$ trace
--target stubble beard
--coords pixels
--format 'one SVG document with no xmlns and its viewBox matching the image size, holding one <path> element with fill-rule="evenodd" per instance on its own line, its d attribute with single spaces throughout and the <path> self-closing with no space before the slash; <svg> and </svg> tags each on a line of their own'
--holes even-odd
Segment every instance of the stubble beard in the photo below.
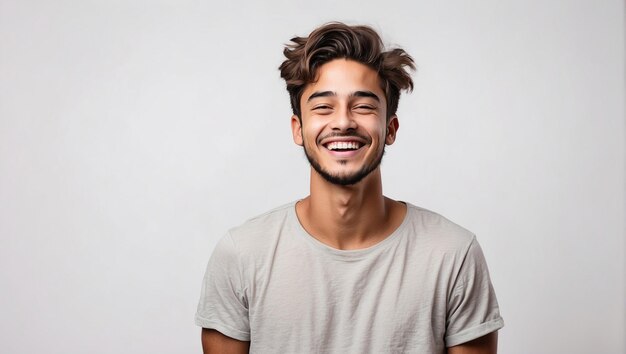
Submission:
<svg viewBox="0 0 626 354">
<path fill-rule="evenodd" d="M 366 177 L 380 165 L 385 151 L 385 146 L 383 143 L 383 149 L 377 158 L 369 164 L 365 165 L 358 171 L 352 174 L 343 176 L 338 175 L 334 175 L 323 169 L 319 162 L 312 157 L 308 152 L 305 145 L 303 145 L 305 155 L 310 164 L 317 173 L 330 183 L 343 186 L 348 186 L 356 184 Z M 346 161 L 340 161 L 339 164 L 346 164 Z"/>
</svg>

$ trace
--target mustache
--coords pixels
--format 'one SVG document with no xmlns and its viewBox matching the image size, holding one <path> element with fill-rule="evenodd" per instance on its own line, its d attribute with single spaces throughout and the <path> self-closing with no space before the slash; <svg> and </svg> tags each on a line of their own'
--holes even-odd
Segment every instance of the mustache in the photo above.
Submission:
<svg viewBox="0 0 626 354">
<path fill-rule="evenodd" d="M 371 139 L 368 137 L 364 135 L 359 134 L 356 132 L 349 132 L 345 133 L 335 132 L 331 132 L 327 134 L 319 137 L 317 141 L 318 141 L 318 143 L 325 139 L 330 138 L 343 137 L 341 138 L 348 137 L 355 137 L 367 142 L 368 144 L 371 143 Z"/>
</svg>

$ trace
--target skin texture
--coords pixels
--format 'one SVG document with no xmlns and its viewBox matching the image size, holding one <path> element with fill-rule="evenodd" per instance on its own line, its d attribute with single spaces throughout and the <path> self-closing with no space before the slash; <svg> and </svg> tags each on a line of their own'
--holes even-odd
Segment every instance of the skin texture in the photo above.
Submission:
<svg viewBox="0 0 626 354">
<path fill-rule="evenodd" d="M 318 72 L 317 80 L 306 87 L 301 98 L 302 121 L 297 117 L 292 117 L 292 130 L 295 144 L 303 146 L 309 160 L 317 173 L 328 179 L 332 178 L 331 184 L 355 184 L 378 167 L 386 144 L 392 144 L 395 140 L 395 134 L 398 128 L 398 119 L 394 115 L 388 121 L 384 120 L 386 108 L 385 95 L 379 85 L 378 75 L 367 66 L 350 60 L 338 59 L 323 65 Z M 328 142 L 339 139 L 354 140 L 364 145 L 357 156 L 349 157 L 334 156 L 325 146 Z M 349 180 L 353 183 L 340 183 Z"/>
<path fill-rule="evenodd" d="M 241 354 L 248 353 L 249 351 L 250 342 L 246 342 L 237 340 L 224 335 L 216 330 L 203 328 L 201 334 L 202 345 L 204 354 Z"/>
<path fill-rule="evenodd" d="M 497 354 L 497 342 L 498 336 L 496 331 L 474 340 L 460 345 L 448 348 L 448 354 Z"/>
<path fill-rule="evenodd" d="M 349 179 L 363 171 L 372 171 L 356 183 L 348 186 L 332 183 L 315 169 L 311 168 L 310 196 L 297 203 L 296 210 L 299 220 L 307 232 L 320 241 L 334 248 L 345 250 L 369 247 L 381 241 L 393 232 L 401 223 L 406 212 L 406 206 L 383 196 L 379 162 L 382 156 L 385 144 L 390 145 L 394 143 L 399 124 L 396 115 L 386 119 L 386 102 L 377 73 L 369 67 L 351 60 L 336 59 L 319 67 L 317 80 L 306 87 L 301 98 L 302 118 L 293 116 L 291 122 L 294 142 L 306 149 L 309 160 L 313 160 L 328 174 L 336 177 Z M 326 142 L 331 141 L 333 135 L 345 136 L 357 135 L 363 144 L 357 153 L 347 157 L 334 154 L 325 147 Z M 364 97 L 358 93 L 373 93 L 376 97 Z M 326 91 L 332 94 L 313 97 Z"/>
<path fill-rule="evenodd" d="M 296 213 L 301 224 L 310 235 L 331 247 L 342 250 L 362 249 L 375 245 L 390 235 L 402 222 L 406 213 L 406 205 L 383 196 L 380 164 L 386 146 L 394 143 L 399 127 L 398 119 L 394 114 L 387 119 L 385 94 L 381 88 L 378 74 L 367 66 L 351 60 L 335 59 L 321 66 L 318 70 L 315 82 L 308 84 L 301 98 L 301 117 L 294 116 L 290 119 L 294 142 L 303 147 L 311 164 L 310 195 L 296 204 Z M 216 331 L 204 329 L 202 333 L 204 353 L 248 353 L 250 342 L 242 342 L 227 337 Z M 497 332 L 461 345 L 449 348 L 447 354 L 494 354 L 497 350 Z M 356 151 L 340 153 L 328 149 L 328 142 L 350 140 L 359 142 L 360 148 Z"/>
</svg>

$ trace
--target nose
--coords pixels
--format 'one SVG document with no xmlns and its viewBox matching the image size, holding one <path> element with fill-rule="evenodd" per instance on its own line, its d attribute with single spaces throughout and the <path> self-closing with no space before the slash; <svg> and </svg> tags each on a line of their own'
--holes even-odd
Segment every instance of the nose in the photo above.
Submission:
<svg viewBox="0 0 626 354">
<path fill-rule="evenodd" d="M 343 131 L 354 130 L 357 128 L 357 124 L 350 110 L 346 107 L 336 111 L 331 122 L 331 126 L 332 130 L 337 131 Z"/>
</svg>

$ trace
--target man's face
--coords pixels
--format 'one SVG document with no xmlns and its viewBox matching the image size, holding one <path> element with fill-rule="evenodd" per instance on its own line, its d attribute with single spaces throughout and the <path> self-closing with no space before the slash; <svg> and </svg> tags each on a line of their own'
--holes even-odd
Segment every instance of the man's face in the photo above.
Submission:
<svg viewBox="0 0 626 354">
<path fill-rule="evenodd" d="M 357 183 L 373 171 L 377 169 L 382 159 L 385 144 L 393 144 L 398 126 L 397 116 L 392 116 L 387 122 L 386 115 L 386 102 L 384 93 L 380 86 L 378 74 L 366 65 L 351 60 L 335 59 L 319 67 L 317 71 L 317 81 L 307 85 L 300 101 L 302 120 L 292 116 L 292 129 L 294 141 L 304 147 L 305 153 L 314 170 L 331 183 L 342 185 L 351 185 Z"/>
</svg>

